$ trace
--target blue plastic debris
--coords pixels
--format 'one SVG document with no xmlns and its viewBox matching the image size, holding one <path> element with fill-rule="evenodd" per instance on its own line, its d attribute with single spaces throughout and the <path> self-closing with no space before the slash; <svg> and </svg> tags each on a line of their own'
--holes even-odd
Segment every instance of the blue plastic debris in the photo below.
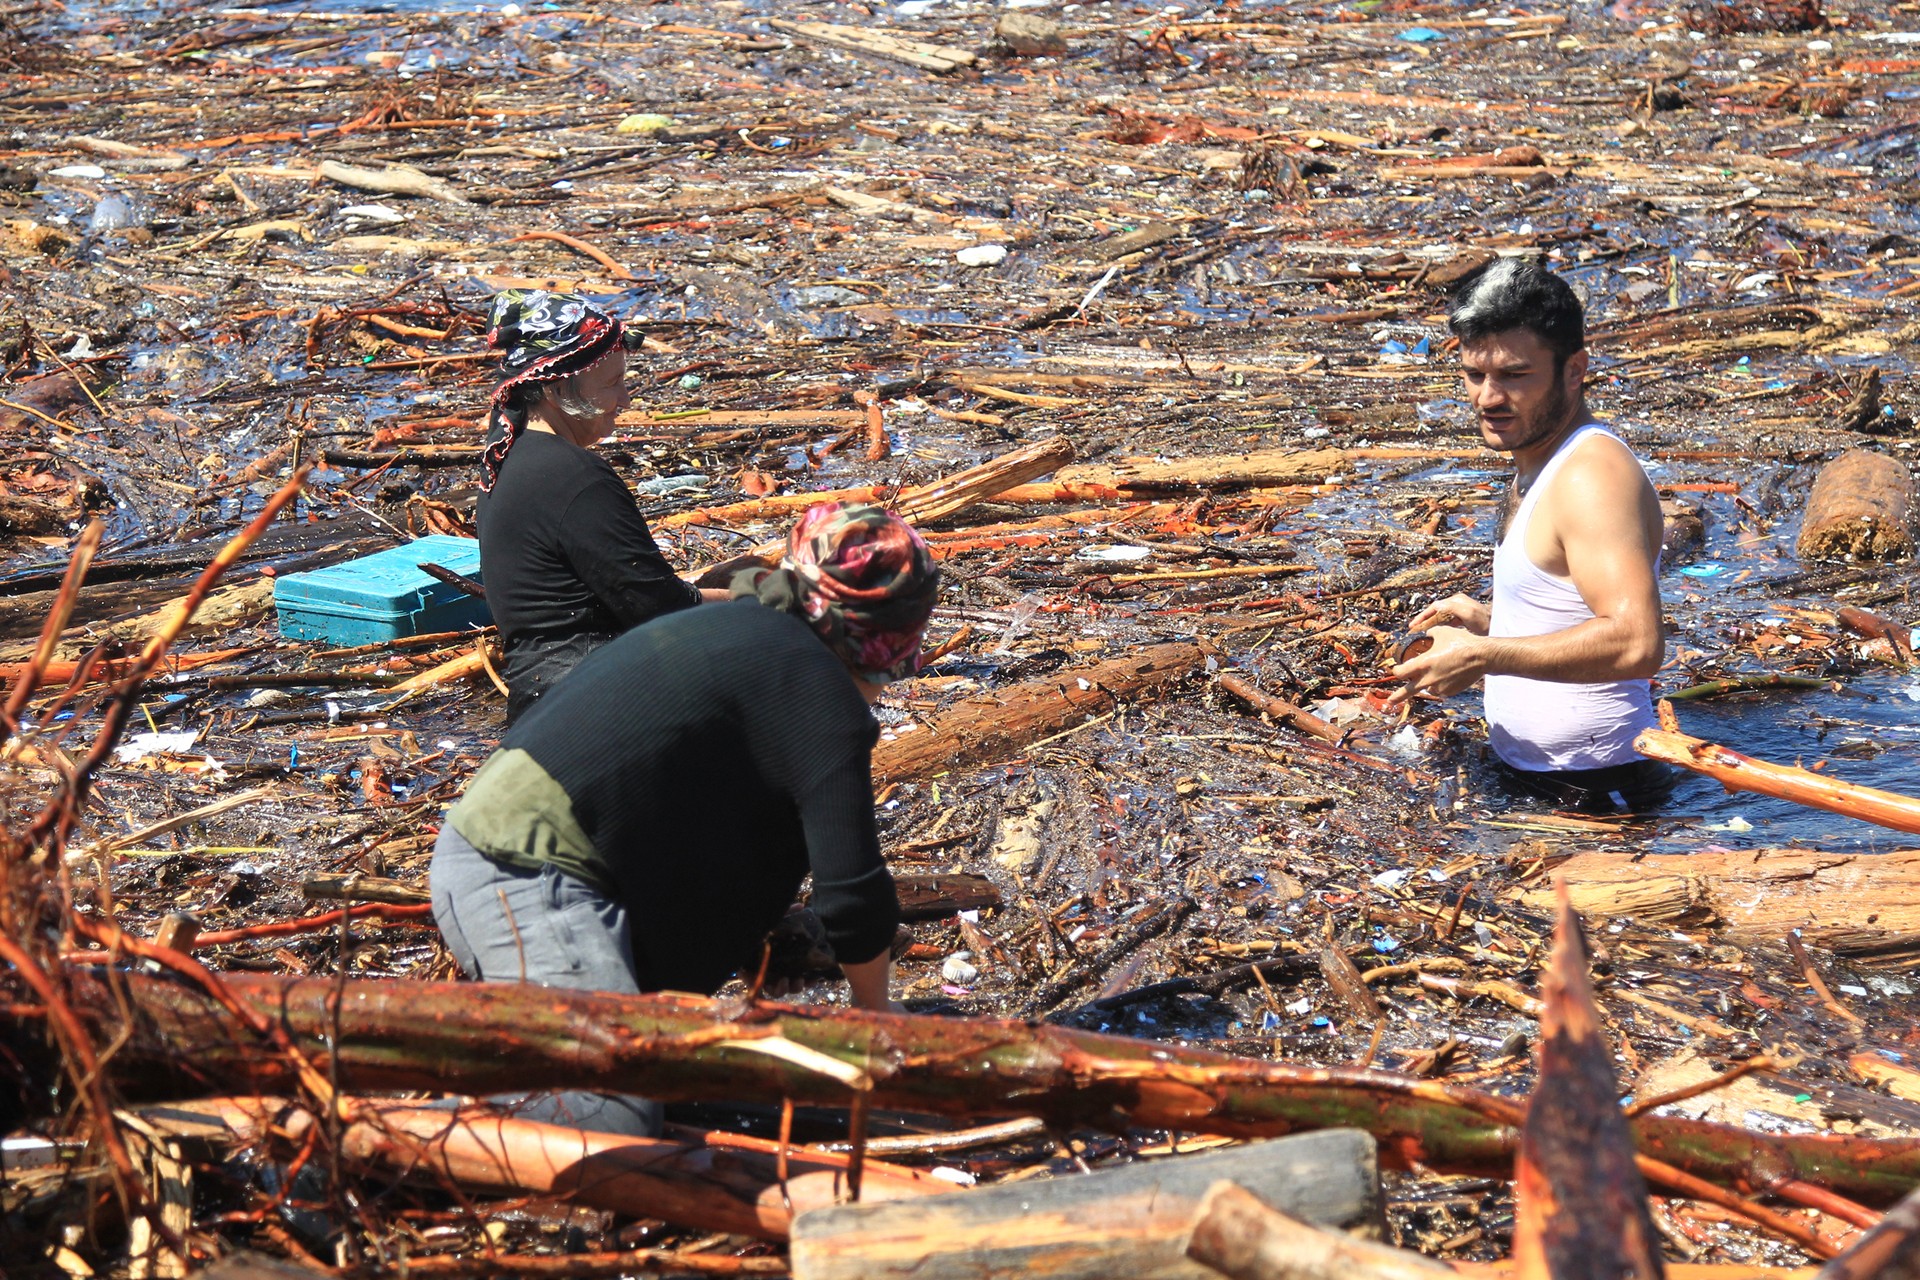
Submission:
<svg viewBox="0 0 1920 1280">
<path fill-rule="evenodd" d="M 1440 41 L 1446 38 L 1443 32 L 1427 27 L 1414 27 L 1398 33 L 1398 38 L 1405 41 L 1420 43 Z"/>
<path fill-rule="evenodd" d="M 1424 357 L 1430 354 L 1430 337 L 1423 336 L 1411 349 L 1411 354 Z"/>
<path fill-rule="evenodd" d="M 1682 575 L 1698 579 L 1702 579 L 1715 577 L 1725 571 L 1725 566 L 1710 563 L 1684 566 L 1679 571 Z"/>
<path fill-rule="evenodd" d="M 1408 347 L 1403 343 L 1397 340 L 1389 340 L 1381 348 L 1381 354 L 1404 354 L 1408 352 Z"/>
<path fill-rule="evenodd" d="M 1384 934 L 1372 940 L 1372 947 L 1377 953 L 1388 954 L 1398 949 L 1401 945 L 1399 940 L 1390 935 Z"/>
</svg>

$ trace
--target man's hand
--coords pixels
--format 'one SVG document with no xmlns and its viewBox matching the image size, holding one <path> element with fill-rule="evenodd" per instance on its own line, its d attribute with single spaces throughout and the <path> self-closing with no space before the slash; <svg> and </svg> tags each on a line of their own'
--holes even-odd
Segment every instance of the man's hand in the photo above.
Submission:
<svg viewBox="0 0 1920 1280">
<path fill-rule="evenodd" d="M 1427 630 L 1434 642 L 1428 650 L 1391 669 L 1393 676 L 1406 683 L 1387 699 L 1389 708 L 1397 708 L 1408 703 L 1417 692 L 1446 696 L 1465 690 L 1486 674 L 1485 647 L 1476 633 L 1459 626 L 1432 626 Z"/>
<path fill-rule="evenodd" d="M 1478 636 L 1486 636 L 1490 623 L 1490 608 L 1487 603 L 1464 594 L 1457 594 L 1429 605 L 1413 618 L 1409 625 L 1411 631 L 1426 631 L 1437 626 L 1457 627 Z"/>
</svg>

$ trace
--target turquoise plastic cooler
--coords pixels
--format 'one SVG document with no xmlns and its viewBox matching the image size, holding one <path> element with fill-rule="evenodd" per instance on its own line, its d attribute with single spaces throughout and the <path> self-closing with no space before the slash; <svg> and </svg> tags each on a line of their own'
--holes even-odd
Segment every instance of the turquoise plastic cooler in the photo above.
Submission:
<svg viewBox="0 0 1920 1280">
<path fill-rule="evenodd" d="M 276 578 L 274 596 L 280 632 L 286 638 L 320 640 L 344 646 L 374 643 L 419 634 L 452 631 L 492 621 L 485 601 L 469 595 L 417 568 L 422 563 L 433 563 L 470 578 L 480 579 L 479 543 L 473 539 L 436 535 L 318 570 Z"/>
</svg>

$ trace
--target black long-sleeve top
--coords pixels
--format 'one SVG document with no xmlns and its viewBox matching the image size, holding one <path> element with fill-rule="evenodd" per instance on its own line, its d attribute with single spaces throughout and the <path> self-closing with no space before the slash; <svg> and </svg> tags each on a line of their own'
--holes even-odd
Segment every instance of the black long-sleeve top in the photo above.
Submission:
<svg viewBox="0 0 1920 1280">
<path fill-rule="evenodd" d="M 597 649 L 510 731 L 449 818 L 466 839 L 495 860 L 523 866 L 549 862 L 602 886 L 627 906 L 636 972 L 643 990 L 713 991 L 737 970 L 757 962 L 760 941 L 791 904 L 805 875 L 813 874 L 812 906 L 840 960 L 859 964 L 880 955 L 894 936 L 900 915 L 893 880 L 881 857 L 871 791 L 871 754 L 879 729 L 846 668 L 801 619 L 748 599 L 661 617 Z"/>
<path fill-rule="evenodd" d="M 512 723 L 592 650 L 651 618 L 700 603 L 700 592 L 678 578 L 659 550 L 629 491 L 605 458 L 549 432 L 527 430 L 515 444 L 502 465 L 497 483 L 478 502 L 479 541 L 488 603 L 502 639 L 509 696 L 508 719 Z"/>
</svg>

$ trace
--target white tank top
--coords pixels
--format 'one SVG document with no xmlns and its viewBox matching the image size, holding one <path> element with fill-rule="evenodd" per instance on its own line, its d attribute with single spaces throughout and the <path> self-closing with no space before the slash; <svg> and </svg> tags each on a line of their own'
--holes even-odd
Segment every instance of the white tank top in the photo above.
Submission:
<svg viewBox="0 0 1920 1280">
<path fill-rule="evenodd" d="M 1600 768 L 1638 760 L 1631 742 L 1640 731 L 1658 725 L 1646 679 L 1596 683 L 1560 683 L 1506 675 L 1487 675 L 1484 680 L 1484 706 L 1491 746 L 1502 761 L 1517 769 L 1535 771 Z M 1595 617 L 1570 579 L 1547 574 L 1533 563 L 1525 550 L 1526 532 L 1536 506 L 1563 461 L 1580 441 L 1595 433 L 1627 445 L 1599 424 L 1586 423 L 1570 435 L 1546 463 L 1519 507 L 1494 555 L 1490 637 L 1531 637 L 1565 630 Z"/>
</svg>

